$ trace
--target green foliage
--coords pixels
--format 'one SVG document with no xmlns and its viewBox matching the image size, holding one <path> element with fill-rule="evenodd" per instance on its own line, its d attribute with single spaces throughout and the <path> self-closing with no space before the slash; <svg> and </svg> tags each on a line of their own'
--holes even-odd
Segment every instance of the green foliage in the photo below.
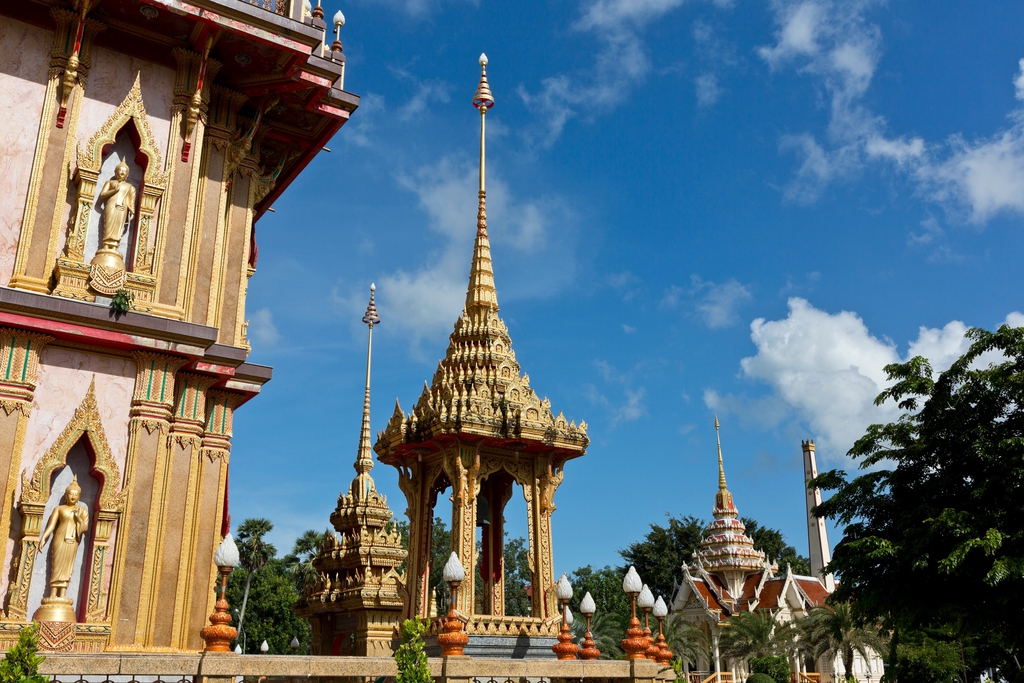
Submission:
<svg viewBox="0 0 1024 683">
<path fill-rule="evenodd" d="M 110 304 L 110 308 L 115 314 L 119 315 L 124 314 L 129 312 L 134 301 L 134 294 L 126 289 L 122 288 L 115 292 L 111 298 Z"/>
<path fill-rule="evenodd" d="M 776 679 L 769 675 L 765 673 L 755 673 L 746 679 L 746 683 L 776 683 Z M 787 678 L 788 681 L 788 675 Z"/>
<path fill-rule="evenodd" d="M 622 589 L 622 582 L 624 574 L 621 570 L 607 565 L 600 569 L 595 569 L 589 565 L 575 570 L 568 578 L 574 589 L 572 604 L 578 606 L 587 592 L 591 593 L 596 605 L 595 618 L 605 615 L 614 615 L 623 625 L 623 632 L 630 613 L 629 599 Z M 625 636 L 619 635 L 620 640 Z"/>
<path fill-rule="evenodd" d="M 49 680 L 48 676 L 39 674 L 38 667 L 44 661 L 43 657 L 37 655 L 38 641 L 38 625 L 34 624 L 22 629 L 19 634 L 19 639 L 17 643 L 8 649 L 4 658 L 0 663 L 0 683 L 45 683 Z"/>
<path fill-rule="evenodd" d="M 904 413 L 895 423 L 872 425 L 849 452 L 866 472 L 850 480 L 841 470 L 821 474 L 815 484 L 837 492 L 815 512 L 847 524 L 829 567 L 842 578 L 835 597 L 840 600 L 853 600 L 858 617 L 880 621 L 897 635 L 932 629 L 950 628 L 961 642 L 980 642 L 990 649 L 986 658 L 1000 667 L 999 673 L 1009 680 L 1020 680 L 1020 667 L 1012 660 L 1024 650 L 1024 612 L 1019 608 L 1024 589 L 1024 460 L 1024 329 L 1004 326 L 994 333 L 975 328 L 967 333 L 972 342 L 970 350 L 936 378 L 928 361 L 921 357 L 885 367 L 892 384 L 875 402 L 895 401 Z M 980 671 L 972 670 L 962 677 L 976 678 Z"/>
<path fill-rule="evenodd" d="M 770 655 L 786 654 L 793 649 L 795 634 L 791 623 L 779 623 L 771 616 L 762 610 L 757 612 L 741 612 L 731 617 L 723 623 L 719 644 L 721 655 L 728 659 L 743 660 Z"/>
<path fill-rule="evenodd" d="M 954 680 L 962 680 L 963 670 L 960 649 L 957 644 L 933 639 L 916 633 L 911 642 L 901 642 L 896 645 L 894 655 L 887 664 L 886 674 L 887 680 L 898 681 L 913 681 L 917 683 L 948 683 Z"/>
<path fill-rule="evenodd" d="M 447 612 L 450 600 L 449 589 L 442 579 L 443 568 L 450 556 L 452 549 L 451 534 L 442 518 L 435 517 L 432 525 L 430 550 L 431 566 L 428 581 L 429 588 L 435 597 L 437 605 L 437 614 L 442 615 Z"/>
<path fill-rule="evenodd" d="M 527 592 L 527 587 L 530 583 L 532 574 L 529 561 L 528 545 L 526 540 L 520 537 L 509 539 L 506 533 L 503 555 L 505 578 L 505 614 L 509 616 L 532 616 L 532 601 Z"/>
<path fill-rule="evenodd" d="M 696 667 L 701 659 L 710 663 L 714 659 L 711 642 L 705 633 L 692 624 L 682 619 L 679 614 L 672 615 L 664 621 L 664 633 L 669 647 L 673 652 L 680 665 L 684 659 L 690 662 L 692 667 Z"/>
<path fill-rule="evenodd" d="M 293 605 L 300 598 L 295 586 L 293 573 L 281 558 L 270 558 L 261 570 L 252 574 L 247 610 L 243 625 L 246 632 L 245 653 L 258 654 L 261 642 L 266 638 L 269 648 L 269 654 L 293 654 L 289 644 L 294 636 L 300 640 L 299 653 L 307 653 L 310 640 L 309 624 L 295 614 Z M 233 608 L 242 603 L 247 578 L 245 570 L 237 567 L 228 580 L 227 600 Z M 238 643 L 243 642 L 240 633 Z M 236 617 L 234 626 L 238 626 Z"/>
<path fill-rule="evenodd" d="M 401 629 L 401 642 L 394 655 L 398 671 L 396 678 L 396 683 L 431 683 L 430 671 L 422 637 L 427 627 L 427 621 L 413 618 L 402 622 Z"/>
<path fill-rule="evenodd" d="M 308 589 L 315 585 L 318 575 L 316 570 L 313 566 L 312 561 L 325 541 L 326 532 L 319 532 L 312 530 L 306 530 L 294 543 L 292 552 L 284 557 L 282 561 L 292 576 L 298 594 L 305 594 Z"/>
<path fill-rule="evenodd" d="M 824 657 L 831 659 L 838 655 L 842 658 L 845 672 L 852 672 L 855 653 L 868 661 L 872 653 L 883 654 L 886 650 L 886 640 L 881 636 L 877 625 L 865 624 L 856 617 L 849 603 L 835 602 L 831 607 L 811 607 L 806 618 L 799 622 L 799 630 L 804 651 L 810 654 L 813 659 Z"/>
<path fill-rule="evenodd" d="M 667 601 L 671 598 L 674 585 L 679 579 L 681 566 L 692 561 L 692 553 L 700 548 L 705 522 L 693 516 L 675 517 L 666 514 L 668 521 L 666 526 L 651 523 L 650 530 L 641 541 L 636 541 L 620 552 L 626 567 L 633 565 L 641 577 L 655 595 L 662 595 Z M 622 574 L 618 578 L 618 590 L 621 594 Z"/>
<path fill-rule="evenodd" d="M 269 520 L 262 518 L 248 518 L 238 526 L 236 536 L 239 546 L 240 566 L 245 572 L 246 578 L 241 600 L 240 615 L 238 619 L 238 626 L 243 628 L 248 604 L 250 585 L 254 575 L 268 563 L 269 559 L 276 556 L 276 548 L 264 540 L 264 536 L 273 529 L 273 525 Z"/>
<path fill-rule="evenodd" d="M 810 568 L 809 559 L 798 554 L 795 547 L 787 544 L 781 531 L 767 527 L 762 527 L 754 518 L 744 517 L 740 519 L 746 527 L 745 532 L 754 542 L 755 548 L 764 552 L 768 561 L 776 562 L 783 572 L 788 563 L 794 573 L 806 576 L 810 576 Z"/>
<path fill-rule="evenodd" d="M 789 683 L 791 674 L 790 664 L 788 658 L 784 655 L 766 655 L 764 656 L 751 658 L 748 663 L 751 673 L 767 675 L 773 683 Z M 749 681 L 754 679 L 748 678 Z"/>
</svg>

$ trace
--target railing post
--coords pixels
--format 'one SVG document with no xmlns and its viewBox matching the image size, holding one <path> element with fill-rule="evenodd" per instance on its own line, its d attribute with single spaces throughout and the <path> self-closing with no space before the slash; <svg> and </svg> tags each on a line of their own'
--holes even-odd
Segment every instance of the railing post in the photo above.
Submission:
<svg viewBox="0 0 1024 683">
<path fill-rule="evenodd" d="M 303 0 L 289 0 L 289 5 L 288 16 L 292 19 L 301 22 L 304 20 L 303 13 Z"/>
</svg>

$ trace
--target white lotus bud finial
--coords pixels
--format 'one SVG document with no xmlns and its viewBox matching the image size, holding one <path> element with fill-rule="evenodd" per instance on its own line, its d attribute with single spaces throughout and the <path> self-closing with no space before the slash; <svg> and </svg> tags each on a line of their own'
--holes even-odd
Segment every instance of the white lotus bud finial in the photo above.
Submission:
<svg viewBox="0 0 1024 683">
<path fill-rule="evenodd" d="M 339 28 L 345 25 L 345 19 L 344 14 L 339 9 L 333 17 L 333 24 Z"/>
<path fill-rule="evenodd" d="M 668 609 L 666 604 L 662 597 L 658 596 L 657 600 L 653 608 L 653 615 L 657 618 L 662 618 L 666 617 L 668 613 Z"/>
<path fill-rule="evenodd" d="M 596 603 L 588 590 L 580 604 L 580 612 L 591 618 L 596 611 Z"/>
<path fill-rule="evenodd" d="M 571 599 L 573 595 L 573 590 L 569 582 L 565 573 L 563 573 L 558 581 L 556 585 L 556 596 L 559 601 L 567 601 Z"/>
<path fill-rule="evenodd" d="M 644 584 L 638 597 L 637 602 L 637 606 L 642 609 L 652 609 L 655 603 L 655 599 L 648 586 Z"/>
<path fill-rule="evenodd" d="M 265 654 L 268 652 L 269 648 L 268 642 L 265 640 L 260 644 L 260 649 L 261 653 Z"/>
<path fill-rule="evenodd" d="M 371 287 L 370 288 L 371 292 L 375 292 L 375 283 L 371 283 Z"/>
<path fill-rule="evenodd" d="M 216 551 L 214 557 L 214 564 L 219 568 L 232 569 L 239 564 L 239 552 L 230 532 L 223 539 Z"/>
<path fill-rule="evenodd" d="M 627 593 L 639 594 L 642 589 L 643 584 L 634 566 L 630 566 L 623 580 L 623 590 Z"/>
<path fill-rule="evenodd" d="M 442 576 L 443 580 L 447 583 L 461 583 L 465 578 L 465 570 L 456 553 L 452 552 L 443 569 Z"/>
<path fill-rule="evenodd" d="M 573 623 L 574 619 L 572 612 L 566 604 L 563 613 L 563 618 L 566 624 L 571 627 Z"/>
<path fill-rule="evenodd" d="M 481 53 L 480 57 L 479 58 L 479 62 L 482 67 L 485 67 L 488 63 L 488 59 L 486 55 L 487 54 Z"/>
</svg>

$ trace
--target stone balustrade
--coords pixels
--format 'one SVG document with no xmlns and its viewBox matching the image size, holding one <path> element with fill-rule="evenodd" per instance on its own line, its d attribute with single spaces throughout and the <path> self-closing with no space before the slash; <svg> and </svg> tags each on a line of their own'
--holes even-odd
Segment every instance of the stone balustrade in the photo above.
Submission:
<svg viewBox="0 0 1024 683">
<path fill-rule="evenodd" d="M 274 679 L 305 679 L 311 683 L 321 683 L 310 679 L 392 681 L 398 672 L 393 658 L 212 654 L 159 654 L 143 653 L 57 654 L 47 653 L 39 672 L 51 676 L 54 683 L 127 683 L 131 681 L 161 683 L 232 683 L 242 676 L 247 680 L 274 683 Z M 558 661 L 553 659 L 530 659 L 514 660 L 491 658 L 443 657 L 429 659 L 431 677 L 438 683 L 523 683 L 585 681 L 616 683 L 660 683 L 676 680 L 672 670 L 649 660 Z"/>
</svg>

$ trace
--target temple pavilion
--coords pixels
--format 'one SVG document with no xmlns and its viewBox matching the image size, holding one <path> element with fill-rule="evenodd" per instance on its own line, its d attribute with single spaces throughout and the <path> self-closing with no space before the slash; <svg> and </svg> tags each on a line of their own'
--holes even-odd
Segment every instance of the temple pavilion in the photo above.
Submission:
<svg viewBox="0 0 1024 683">
<path fill-rule="evenodd" d="M 833 575 L 821 572 L 828 562 L 828 543 L 824 521 L 811 514 L 812 506 L 822 501 L 819 489 L 808 489 L 807 504 L 811 566 L 820 576 L 796 575 L 788 565 L 781 573 L 777 564 L 766 559 L 765 553 L 755 548 L 753 539 L 747 536 L 732 494 L 727 488 L 717 416 L 715 422 L 718 457 L 718 487 L 712 512 L 713 520 L 706 529 L 700 550 L 694 552 L 693 563 L 682 566 L 682 581 L 675 589 L 670 608 L 671 613 L 701 629 L 710 645 L 711 661 L 698 661 L 697 667 L 705 671 L 732 672 L 734 676 L 747 674 L 747 662 L 726 660 L 719 654 L 719 639 L 729 619 L 743 612 L 765 612 L 780 624 L 804 618 L 810 608 L 824 605 L 835 586 Z M 790 663 L 794 675 L 805 681 L 824 681 L 843 680 L 841 661 L 832 661 L 824 657 L 816 661 L 806 661 L 794 656 Z M 881 658 L 876 656 L 866 663 L 858 653 L 853 664 L 859 681 L 878 681 L 883 673 Z M 817 475 L 813 441 L 803 442 L 805 482 Z"/>
<path fill-rule="evenodd" d="M 399 405 L 373 447 L 382 462 L 397 468 L 410 522 L 409 555 L 404 587 L 406 616 L 429 616 L 433 586 L 429 586 L 431 528 L 440 494 L 450 489 L 452 548 L 467 571 L 456 598 L 459 611 L 466 616 L 470 643 L 466 654 L 550 657 L 561 619 L 556 602 L 551 527 L 555 493 L 563 479 L 565 463 L 584 454 L 589 442 L 585 422 L 576 423 L 552 412 L 549 400 L 540 398 L 518 364 L 507 327 L 499 315 L 487 223 L 484 153 L 486 112 L 494 105 L 486 74 L 486 56 L 481 56 L 481 77 L 473 102 L 481 117 L 479 202 L 476 233 L 464 312 L 457 318 L 444 359 L 408 414 Z M 518 484 L 526 502 L 531 564 L 532 608 L 530 616 L 505 615 L 503 551 L 504 509 Z M 482 601 L 475 600 L 477 582 L 482 582 Z M 480 558 L 477 554 L 477 527 L 480 531 Z"/>
</svg>

